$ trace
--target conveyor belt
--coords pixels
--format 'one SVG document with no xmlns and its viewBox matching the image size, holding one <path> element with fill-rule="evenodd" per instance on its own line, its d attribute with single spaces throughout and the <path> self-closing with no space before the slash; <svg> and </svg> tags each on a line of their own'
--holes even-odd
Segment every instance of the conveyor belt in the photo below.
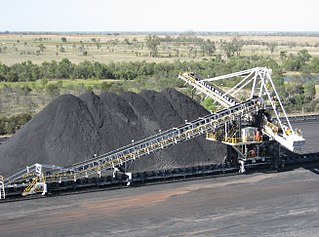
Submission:
<svg viewBox="0 0 319 237">
<path fill-rule="evenodd" d="M 180 75 L 179 74 L 179 79 L 181 79 L 201 92 L 209 96 L 225 107 L 233 106 L 240 103 L 239 101 L 232 96 L 228 94 L 221 89 L 213 85 L 201 80 L 199 80 L 198 76 L 192 73 L 184 73 Z"/>
<path fill-rule="evenodd" d="M 224 126 L 225 122 L 234 120 L 246 114 L 257 112 L 262 106 L 262 100 L 255 98 L 222 110 L 216 113 L 208 115 L 204 117 L 185 124 L 177 128 L 174 128 L 146 138 L 97 157 L 65 168 L 53 166 L 44 166 L 51 171 L 47 172 L 43 172 L 46 182 L 52 182 L 70 180 L 74 180 L 92 175 L 98 175 L 103 170 L 111 169 L 128 161 L 134 160 L 168 147 L 197 137 L 221 126 Z M 34 165 L 32 170 L 24 170 L 6 179 L 6 185 L 12 185 L 24 179 L 28 179 L 35 176 L 36 169 L 36 165 Z"/>
</svg>

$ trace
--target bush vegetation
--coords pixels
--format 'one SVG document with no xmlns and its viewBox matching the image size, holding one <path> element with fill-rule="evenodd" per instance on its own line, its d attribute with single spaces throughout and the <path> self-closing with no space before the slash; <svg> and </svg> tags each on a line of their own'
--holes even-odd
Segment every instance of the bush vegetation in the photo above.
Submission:
<svg viewBox="0 0 319 237">
<path fill-rule="evenodd" d="M 178 74 L 185 71 L 194 71 L 205 77 L 212 77 L 259 66 L 266 66 L 272 68 L 273 72 L 272 77 L 283 100 L 288 112 L 310 112 L 319 110 L 315 87 L 318 83 L 318 79 L 313 76 L 319 73 L 319 58 L 311 56 L 305 48 L 294 54 L 288 54 L 284 51 L 280 52 L 281 63 L 268 56 L 241 56 L 239 41 L 222 43 L 228 57 L 223 57 L 219 54 L 215 54 L 215 46 L 213 42 L 200 39 L 203 50 L 203 55 L 208 57 L 198 61 L 153 62 L 140 61 L 128 62 L 112 62 L 107 64 L 85 60 L 76 64 L 65 58 L 58 62 L 54 60 L 40 64 L 35 64 L 30 61 L 14 64 L 10 66 L 0 63 L 0 90 L 2 98 L 6 97 L 18 103 L 22 100 L 28 103 L 28 108 L 33 106 L 35 100 L 30 98 L 36 93 L 46 96 L 41 103 L 43 106 L 64 92 L 70 93 L 76 87 L 79 94 L 87 90 L 109 91 L 120 93 L 126 90 L 138 92 L 144 89 L 150 89 L 159 90 L 166 87 L 173 87 L 178 88 L 183 86 L 182 82 L 177 79 Z M 13 132 L 23 124 L 30 115 L 23 114 L 9 117 L 0 117 L 0 134 Z M 211 100 L 200 97 L 199 101 L 209 110 L 214 110 L 216 106 Z M 286 72 L 298 74 L 299 78 L 291 76 L 285 80 Z M 156 46 L 147 46 L 153 51 L 152 57 L 156 57 Z M 231 82 L 224 82 L 223 86 L 230 87 L 235 85 Z M 0 105 L 1 110 L 6 100 L 2 99 Z M 15 83 L 20 84 L 18 88 L 11 87 Z M 169 42 L 170 36 L 161 40 Z M 148 41 L 157 40 L 157 38 L 150 38 Z M 181 44 L 186 38 L 180 38 Z M 126 43 L 131 45 L 131 40 Z M 190 91 L 184 90 L 190 95 Z M 81 83 L 76 83 L 80 79 Z M 94 81 L 100 83 L 90 83 Z"/>
<path fill-rule="evenodd" d="M 160 62 L 160 63 L 141 61 L 131 62 L 114 62 L 107 64 L 96 62 L 92 62 L 86 60 L 76 65 L 66 58 L 59 62 L 53 60 L 50 62 L 44 62 L 40 65 L 34 64 L 30 61 L 14 64 L 10 66 L 0 63 L 0 81 L 11 82 L 21 82 L 34 81 L 42 79 L 103 79 L 126 80 L 132 80 L 141 77 L 173 78 L 181 71 L 185 71 L 190 70 L 195 71 L 203 75 L 215 76 L 245 69 L 261 65 L 271 67 L 277 73 L 276 76 L 281 76 L 286 71 L 292 71 L 310 74 L 312 73 L 319 74 L 319 58 L 314 58 L 305 50 L 300 50 L 297 55 L 290 54 L 284 59 L 282 64 L 278 64 L 275 60 L 268 56 L 243 56 L 231 57 L 227 59 L 222 59 L 221 55 L 217 55 L 208 60 L 204 58 L 202 61 L 190 61 Z"/>
<path fill-rule="evenodd" d="M 24 113 L 22 114 L 20 114 L 9 117 L 0 117 L 0 135 L 11 134 L 12 134 L 17 130 L 19 129 L 27 122 L 32 118 L 30 114 Z"/>
</svg>

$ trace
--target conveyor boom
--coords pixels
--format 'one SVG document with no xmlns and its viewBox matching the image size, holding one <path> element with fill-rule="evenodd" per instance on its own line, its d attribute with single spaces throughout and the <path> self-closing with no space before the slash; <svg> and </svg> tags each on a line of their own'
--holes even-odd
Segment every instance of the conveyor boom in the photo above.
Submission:
<svg viewBox="0 0 319 237">
<path fill-rule="evenodd" d="M 240 103 L 239 101 L 232 96 L 224 92 L 224 91 L 217 87 L 202 80 L 201 81 L 197 74 L 196 76 L 194 73 L 183 73 L 178 76 L 180 80 L 181 79 L 201 92 L 210 97 L 225 107 L 233 106 Z"/>
<path fill-rule="evenodd" d="M 168 147 L 197 137 L 221 126 L 224 126 L 225 122 L 234 120 L 246 114 L 257 112 L 262 106 L 262 100 L 258 98 L 255 98 L 220 111 L 187 123 L 179 127 L 168 130 L 141 140 L 130 144 L 110 152 L 80 163 L 64 168 L 59 167 L 59 170 L 53 170 L 48 174 L 44 174 L 46 182 L 53 182 L 65 180 L 75 180 L 82 177 L 87 177 L 91 175 L 96 175 L 103 170 L 111 169 L 128 161 L 134 160 Z M 28 175 L 24 172 L 20 172 L 19 175 L 13 176 L 15 180 L 21 180 L 21 175 L 22 173 L 26 177 L 32 176 L 32 174 Z M 7 180 L 10 184 L 14 183 L 14 179 Z"/>
</svg>

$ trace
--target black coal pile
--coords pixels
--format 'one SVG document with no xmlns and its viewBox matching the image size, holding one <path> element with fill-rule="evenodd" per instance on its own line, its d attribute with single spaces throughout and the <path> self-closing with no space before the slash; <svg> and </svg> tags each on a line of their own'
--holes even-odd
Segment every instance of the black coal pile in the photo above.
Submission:
<svg viewBox="0 0 319 237">
<path fill-rule="evenodd" d="M 160 130 L 164 130 L 182 125 L 186 120 L 191 121 L 209 113 L 204 108 L 185 95 L 173 89 L 165 89 L 160 92 L 150 91 L 143 91 L 138 94 L 130 92 L 125 92 L 121 96 L 111 93 L 103 93 L 98 96 L 90 91 L 78 97 L 70 95 L 63 95 L 51 103 L 31 120 L 10 139 L 0 146 L 0 174 L 9 175 L 35 163 L 48 164 L 63 166 L 68 166 L 81 161 L 92 158 L 93 154 L 102 154 L 140 139 L 155 134 Z M 226 153 L 226 147 L 220 144 L 207 141 L 203 136 L 166 149 L 133 162 L 129 169 L 133 171 L 139 171 L 180 167 L 211 163 L 221 163 Z"/>
</svg>

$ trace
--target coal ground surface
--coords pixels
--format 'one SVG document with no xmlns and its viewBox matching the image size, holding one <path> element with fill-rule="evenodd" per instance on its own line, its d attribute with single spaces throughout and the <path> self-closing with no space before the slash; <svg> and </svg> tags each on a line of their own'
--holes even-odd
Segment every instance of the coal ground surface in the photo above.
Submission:
<svg viewBox="0 0 319 237">
<path fill-rule="evenodd" d="M 146 90 L 138 94 L 129 92 L 118 95 L 111 93 L 103 93 L 98 96 L 90 91 L 78 97 L 70 95 L 61 96 L 51 103 L 40 112 L 11 138 L 0 146 L 0 174 L 6 176 L 11 175 L 35 163 L 68 166 L 92 158 L 94 154 L 102 154 L 110 151 L 145 137 L 155 134 L 160 130 L 165 130 L 185 124 L 185 120 L 191 121 L 209 113 L 204 108 L 187 96 L 173 89 L 168 88 L 158 92 Z M 157 153 L 145 157 L 130 164 L 129 170 L 134 171 L 152 170 L 212 163 L 221 163 L 226 154 L 226 146 L 207 141 L 203 136 L 163 150 Z"/>
<path fill-rule="evenodd" d="M 300 122 L 292 123 L 293 128 L 297 128 L 301 129 L 303 133 L 303 137 L 306 139 L 305 144 L 301 151 L 299 153 L 303 154 L 312 153 L 319 153 L 319 121 L 310 121 L 306 122 Z"/>
<path fill-rule="evenodd" d="M 173 183 L 115 190 L 54 197 L 35 200 L 7 203 L 0 203 L 0 229 L 2 237 L 18 237 L 31 236 L 35 237 L 78 236 L 119 236 L 123 237 L 138 236 L 142 237 L 157 236 L 223 236 L 227 237 L 248 236 L 254 237 L 259 236 L 303 236 L 307 237 L 318 236 L 319 230 L 319 208 L 318 204 L 319 190 L 318 165 L 312 167 L 302 168 L 291 171 L 266 174 L 262 173 Z"/>
</svg>

